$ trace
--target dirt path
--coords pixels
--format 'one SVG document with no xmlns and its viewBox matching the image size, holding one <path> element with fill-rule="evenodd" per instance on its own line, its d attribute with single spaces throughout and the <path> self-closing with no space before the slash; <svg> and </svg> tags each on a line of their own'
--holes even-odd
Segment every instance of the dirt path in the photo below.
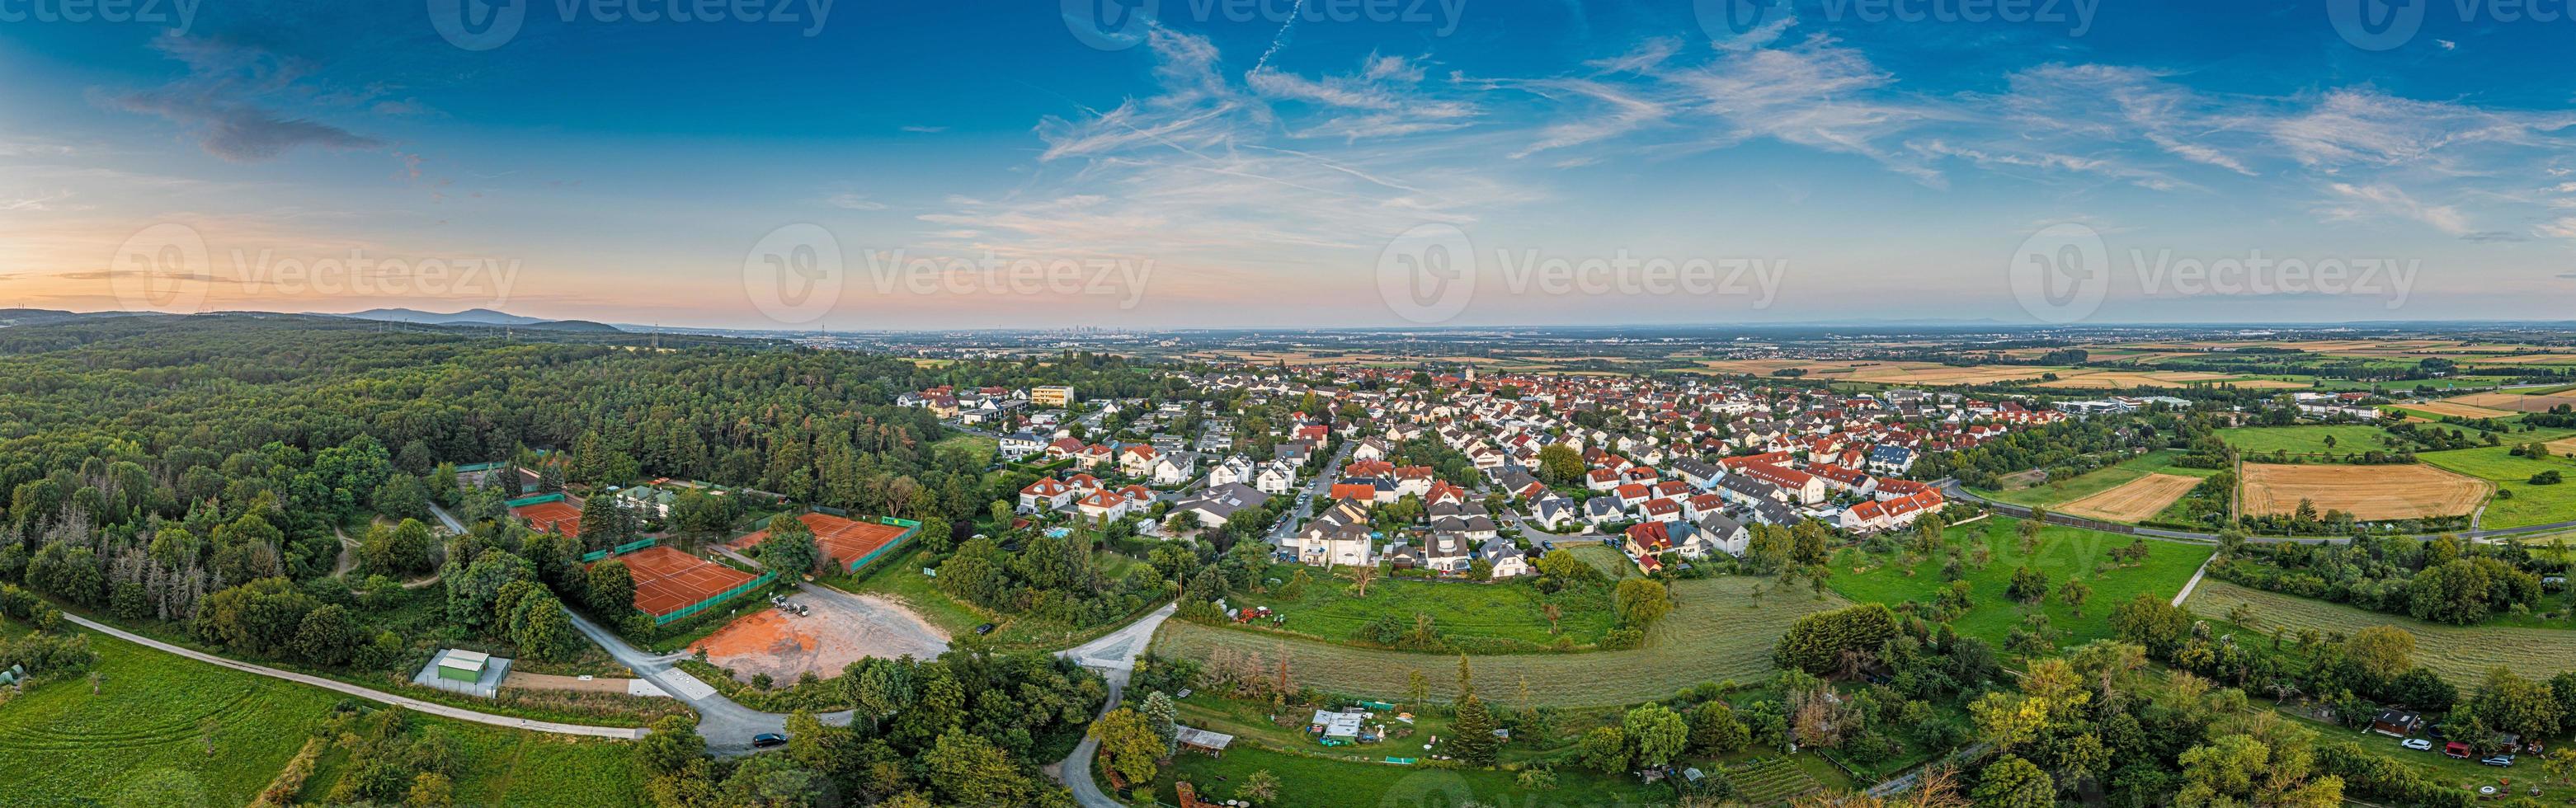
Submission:
<svg viewBox="0 0 2576 808">
<path fill-rule="evenodd" d="M 631 679 L 621 678 L 595 677 L 586 680 L 573 676 L 527 673 L 512 669 L 499 685 L 503 687 L 524 689 L 625 694 L 629 692 Z"/>
<path fill-rule="evenodd" d="M 359 543 L 345 535 L 336 525 L 334 531 L 340 545 L 333 576 L 344 576 L 355 568 L 358 560 L 356 553 Z"/>
</svg>

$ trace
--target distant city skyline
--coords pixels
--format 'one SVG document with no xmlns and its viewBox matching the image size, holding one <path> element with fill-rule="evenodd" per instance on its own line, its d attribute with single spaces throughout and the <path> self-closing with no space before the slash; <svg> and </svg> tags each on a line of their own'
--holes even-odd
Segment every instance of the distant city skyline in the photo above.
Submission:
<svg viewBox="0 0 2576 808">
<path fill-rule="evenodd" d="M 2348 12 L 2377 0 L 2130 7 L 2040 3 L 1984 23 L 1948 19 L 1972 4 L 1935 5 L 1808 2 L 1189 3 L 1074 0 L 1006 12 L 948 4 L 771 3 L 760 20 L 636 21 L 686 4 L 416 4 L 165 3 L 163 19 L 0 21 L 0 204 L 0 307 L 349 312 L 388 307 L 713 328 L 892 329 L 1530 326 L 1924 320 L 2115 324 L 2569 319 L 2576 290 L 2576 88 L 2562 67 L 2576 29 L 2442 3 L 2403 26 L 2355 27 Z"/>
</svg>

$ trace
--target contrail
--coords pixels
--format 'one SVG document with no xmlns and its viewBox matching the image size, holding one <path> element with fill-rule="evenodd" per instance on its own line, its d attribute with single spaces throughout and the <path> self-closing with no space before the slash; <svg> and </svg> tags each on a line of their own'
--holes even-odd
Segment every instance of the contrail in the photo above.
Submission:
<svg viewBox="0 0 2576 808">
<path fill-rule="evenodd" d="M 1287 20 L 1271 45 L 1256 62 L 1252 72 L 1259 72 L 1271 58 L 1288 43 L 1296 23 L 1301 14 L 1305 0 L 1297 0 Z"/>
</svg>

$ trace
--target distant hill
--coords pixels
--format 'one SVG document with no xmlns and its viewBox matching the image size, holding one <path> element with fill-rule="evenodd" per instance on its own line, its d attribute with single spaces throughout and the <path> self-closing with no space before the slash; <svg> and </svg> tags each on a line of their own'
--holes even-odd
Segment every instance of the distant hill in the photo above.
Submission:
<svg viewBox="0 0 2576 808">
<path fill-rule="evenodd" d="M 359 319 L 422 324 L 533 325 L 549 321 L 480 308 L 470 309 L 453 313 L 440 313 L 401 308 L 380 308 L 346 314 L 330 315 Z"/>
</svg>

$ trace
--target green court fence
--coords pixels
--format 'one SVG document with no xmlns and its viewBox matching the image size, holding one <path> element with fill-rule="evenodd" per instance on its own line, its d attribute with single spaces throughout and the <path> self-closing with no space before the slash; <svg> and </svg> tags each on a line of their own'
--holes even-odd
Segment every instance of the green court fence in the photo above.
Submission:
<svg viewBox="0 0 2576 808">
<path fill-rule="evenodd" d="M 566 501 L 565 494 L 558 492 L 516 499 L 506 500 L 505 505 L 512 508 L 544 503 Z"/>
<path fill-rule="evenodd" d="M 612 549 L 592 551 L 581 556 L 581 561 L 585 563 L 596 561 L 616 555 L 623 555 L 652 546 L 657 543 L 657 539 L 649 537 L 617 546 Z"/>
<path fill-rule="evenodd" d="M 750 581 L 704 600 L 668 614 L 654 617 L 657 626 L 694 616 L 735 597 L 758 589 L 774 581 L 777 575 L 774 571 L 765 573 Z"/>
<path fill-rule="evenodd" d="M 881 524 L 906 528 L 903 532 L 884 545 L 847 564 L 847 571 L 854 573 L 881 557 L 885 556 L 902 547 L 912 538 L 919 533 L 922 523 L 918 521 L 888 517 L 878 517 L 876 521 Z"/>
</svg>

